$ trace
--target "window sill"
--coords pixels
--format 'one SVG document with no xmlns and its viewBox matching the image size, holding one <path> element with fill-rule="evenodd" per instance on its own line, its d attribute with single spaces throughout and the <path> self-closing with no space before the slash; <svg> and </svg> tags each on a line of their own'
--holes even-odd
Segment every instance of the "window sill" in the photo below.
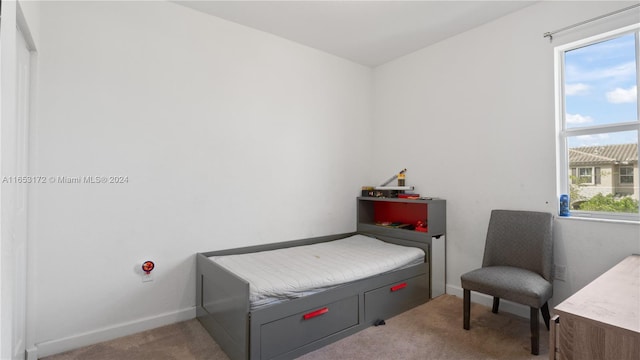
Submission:
<svg viewBox="0 0 640 360">
<path fill-rule="evenodd" d="M 598 217 L 590 216 L 579 214 L 573 214 L 570 216 L 556 216 L 556 219 L 571 221 L 580 221 L 595 222 L 599 222 L 615 224 L 621 224 L 640 225 L 640 220 L 636 219 L 618 219 Z"/>
</svg>

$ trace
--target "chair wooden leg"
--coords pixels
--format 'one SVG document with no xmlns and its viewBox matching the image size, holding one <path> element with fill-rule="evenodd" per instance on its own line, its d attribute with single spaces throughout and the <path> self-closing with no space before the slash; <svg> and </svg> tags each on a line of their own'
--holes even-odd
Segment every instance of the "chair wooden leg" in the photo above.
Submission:
<svg viewBox="0 0 640 360">
<path fill-rule="evenodd" d="M 466 331 L 470 329 L 470 290 L 464 289 L 463 290 L 463 327 Z"/>
<path fill-rule="evenodd" d="M 547 301 L 541 308 L 542 315 L 547 329 L 548 330 L 550 330 L 550 314 Z"/>
<path fill-rule="evenodd" d="M 538 308 L 530 307 L 530 318 L 531 340 L 531 354 L 535 355 L 539 355 L 539 320 L 538 316 L 539 310 Z"/>
<path fill-rule="evenodd" d="M 493 297 L 493 303 L 492 312 L 494 313 L 498 313 L 499 306 L 500 300 L 501 299 L 497 297 Z"/>
</svg>

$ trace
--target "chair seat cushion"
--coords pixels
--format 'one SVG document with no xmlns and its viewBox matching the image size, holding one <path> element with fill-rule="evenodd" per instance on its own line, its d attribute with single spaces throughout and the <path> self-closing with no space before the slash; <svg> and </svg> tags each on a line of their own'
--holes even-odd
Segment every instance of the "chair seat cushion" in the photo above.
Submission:
<svg viewBox="0 0 640 360">
<path fill-rule="evenodd" d="M 461 284 L 463 289 L 475 291 L 536 308 L 541 308 L 541 306 L 551 298 L 553 291 L 553 287 L 551 283 L 546 280 L 540 275 L 534 272 L 520 268 L 505 266 L 492 266 L 481 268 L 461 275 Z"/>
</svg>

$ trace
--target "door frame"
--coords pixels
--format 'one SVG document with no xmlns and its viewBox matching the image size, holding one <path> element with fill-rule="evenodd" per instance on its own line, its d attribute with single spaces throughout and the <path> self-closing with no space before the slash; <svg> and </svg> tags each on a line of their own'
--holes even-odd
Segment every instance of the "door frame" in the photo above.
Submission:
<svg viewBox="0 0 640 360">
<path fill-rule="evenodd" d="M 2 176 L 30 176 L 29 155 L 31 133 L 29 127 L 33 114 L 34 75 L 36 54 L 34 41 L 19 3 L 17 0 L 2 1 L 0 27 L 0 168 L 3 172 Z M 29 223 L 29 213 L 28 208 L 30 187 L 23 188 L 24 196 L 20 201 L 24 207 L 24 225 L 19 225 L 16 219 L 19 214 L 16 202 L 20 192 L 13 188 L 3 185 L 0 190 L 0 316 L 2 320 L 0 326 L 0 359 L 13 359 L 36 358 L 28 355 L 30 349 L 34 349 L 34 329 L 33 304 L 34 297 L 29 294 L 34 287 L 33 274 L 30 270 L 31 242 L 28 235 Z M 25 46 L 29 54 L 29 63 L 28 90 L 26 99 L 18 96 L 18 46 Z M 27 116 L 22 131 L 17 128 L 18 104 L 22 101 L 27 101 Z M 15 240 L 15 226 L 24 226 L 24 232 L 20 235 L 21 239 Z M 24 170 L 25 174 L 4 174 L 11 167 Z M 18 247 L 22 258 L 16 262 L 14 256 Z M 26 280 L 26 284 L 17 284 L 17 278 Z M 22 154 L 18 149 L 18 145 L 23 147 Z M 20 35 L 25 41 L 19 41 Z M 16 307 L 16 302 L 22 303 Z"/>
</svg>

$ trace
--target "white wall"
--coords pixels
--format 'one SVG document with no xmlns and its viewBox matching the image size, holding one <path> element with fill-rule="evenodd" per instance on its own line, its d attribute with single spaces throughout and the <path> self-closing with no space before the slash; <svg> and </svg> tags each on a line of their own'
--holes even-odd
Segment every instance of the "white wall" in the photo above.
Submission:
<svg viewBox="0 0 640 360">
<path fill-rule="evenodd" d="M 194 253 L 198 252 L 355 231 L 355 198 L 368 176 L 371 130 L 372 69 L 273 36 L 212 17 L 172 3 L 155 2 L 43 2 L 28 12 L 37 18 L 38 72 L 38 107 L 34 127 L 34 174 L 45 176 L 128 176 L 127 184 L 42 184 L 34 187 L 32 238 L 35 243 L 36 320 L 35 341 L 40 356 L 173 321 L 195 316 Z M 156 262 L 153 283 L 142 283 L 139 267 L 144 259 Z"/>
<path fill-rule="evenodd" d="M 375 69 L 374 120 L 374 155 L 380 165 L 373 176 L 381 177 L 397 168 L 408 167 L 407 182 L 423 195 L 438 196 L 447 199 L 447 292 L 461 295 L 460 275 L 481 265 L 483 250 L 490 210 L 496 208 L 537 210 L 557 213 L 555 142 L 553 47 L 581 35 L 575 31 L 557 35 L 553 43 L 542 37 L 544 33 L 627 6 L 632 3 L 596 2 L 543 2 L 391 62 Z M 629 254 L 640 252 L 640 229 L 638 225 L 593 222 L 559 218 L 555 223 L 555 262 L 567 266 L 567 282 L 555 281 L 553 305 L 561 301 Z M 620 26 L 639 20 L 635 12 L 588 26 L 589 31 L 600 31 L 613 22 Z M 483 302 L 489 299 L 476 297 L 475 301 Z"/>
</svg>

